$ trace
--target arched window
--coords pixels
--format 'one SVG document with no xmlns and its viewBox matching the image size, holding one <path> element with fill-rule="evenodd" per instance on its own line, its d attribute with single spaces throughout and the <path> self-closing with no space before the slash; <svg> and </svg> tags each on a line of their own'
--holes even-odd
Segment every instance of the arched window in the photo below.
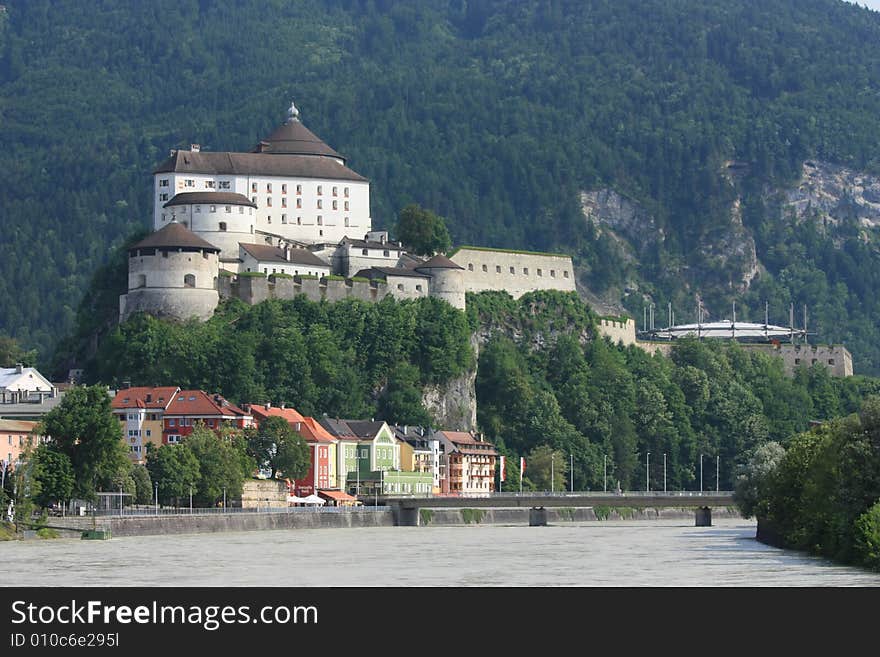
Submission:
<svg viewBox="0 0 880 657">
<path fill-rule="evenodd" d="M 186 274 L 184 277 L 184 286 L 188 288 L 195 288 L 195 276 L 192 274 Z"/>
</svg>

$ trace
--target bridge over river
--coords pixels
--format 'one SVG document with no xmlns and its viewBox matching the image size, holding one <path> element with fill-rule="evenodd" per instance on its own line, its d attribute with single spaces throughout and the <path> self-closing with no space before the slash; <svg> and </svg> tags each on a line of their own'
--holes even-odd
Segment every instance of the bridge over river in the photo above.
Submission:
<svg viewBox="0 0 880 657">
<path fill-rule="evenodd" d="M 711 526 L 711 508 L 734 506 L 733 491 L 683 491 L 651 492 L 627 492 L 619 493 L 587 492 L 543 493 L 539 492 L 517 493 L 496 493 L 478 496 L 442 495 L 420 496 L 378 496 L 375 503 L 390 506 L 394 514 L 395 524 L 403 526 L 415 526 L 419 524 L 420 508 L 530 508 L 530 526 L 546 525 L 546 508 L 551 507 L 693 508 L 695 512 L 695 525 L 700 526 Z"/>
</svg>

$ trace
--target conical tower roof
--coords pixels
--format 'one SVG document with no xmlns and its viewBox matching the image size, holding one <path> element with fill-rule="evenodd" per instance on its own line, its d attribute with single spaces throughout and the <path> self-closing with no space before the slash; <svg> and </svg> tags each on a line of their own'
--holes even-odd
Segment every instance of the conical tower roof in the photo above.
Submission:
<svg viewBox="0 0 880 657">
<path fill-rule="evenodd" d="M 129 248 L 129 251 L 145 248 L 196 248 L 220 252 L 219 248 L 206 241 L 178 222 L 173 221 Z"/>
<path fill-rule="evenodd" d="M 434 268 L 435 269 L 445 268 L 450 269 L 465 269 L 441 253 L 434 256 L 425 262 L 417 265 L 413 268 L 417 270 Z"/>
<path fill-rule="evenodd" d="M 311 155 L 336 158 L 345 162 L 345 158 L 325 143 L 302 124 L 299 118 L 299 112 L 292 103 L 286 121 L 255 147 L 253 152 L 276 154 Z"/>
</svg>

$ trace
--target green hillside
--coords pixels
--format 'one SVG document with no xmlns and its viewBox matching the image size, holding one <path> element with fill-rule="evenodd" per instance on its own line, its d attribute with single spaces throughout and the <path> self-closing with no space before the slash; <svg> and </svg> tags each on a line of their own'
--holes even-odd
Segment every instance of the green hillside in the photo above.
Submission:
<svg viewBox="0 0 880 657">
<path fill-rule="evenodd" d="M 880 267 L 874 231 L 852 222 L 831 227 L 782 221 L 766 189 L 793 183 L 805 158 L 816 158 L 871 173 L 880 170 L 880 15 L 837 0 L 714 0 L 700 3 L 671 0 L 370 2 L 158 0 L 147 3 L 7 0 L 0 19 L 0 202 L 0 329 L 48 362 L 54 344 L 73 329 L 77 306 L 93 272 L 128 235 L 150 224 L 150 170 L 173 148 L 196 142 L 210 150 L 246 150 L 278 124 L 293 97 L 307 126 L 347 157 L 352 168 L 371 179 L 374 226 L 391 227 L 396 210 L 413 201 L 446 217 L 454 243 L 569 251 L 590 290 L 618 299 L 631 280 L 662 308 L 672 300 L 683 319 L 698 294 L 720 313 L 735 296 L 740 317 L 761 317 L 765 298 L 778 318 L 786 315 L 789 302 L 810 304 L 811 325 L 826 341 L 845 342 L 854 354 L 857 372 L 880 373 Z M 638 202 L 655 218 L 655 229 L 637 259 L 625 258 L 607 232 L 600 235 L 582 217 L 579 192 L 610 187 Z M 737 263 L 708 254 L 704 245 L 729 224 L 731 203 L 741 197 L 743 228 L 753 235 L 764 272 L 747 293 L 735 289 Z M 723 170 L 730 159 L 746 163 L 745 173 L 733 183 Z M 640 318 L 645 297 L 628 295 L 626 307 Z"/>
</svg>

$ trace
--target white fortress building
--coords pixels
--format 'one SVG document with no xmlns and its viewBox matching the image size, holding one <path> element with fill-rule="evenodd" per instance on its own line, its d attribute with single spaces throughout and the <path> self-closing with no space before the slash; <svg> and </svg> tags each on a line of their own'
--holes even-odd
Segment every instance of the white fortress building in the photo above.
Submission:
<svg viewBox="0 0 880 657">
<path fill-rule="evenodd" d="M 301 123 L 298 109 L 291 103 L 286 121 L 248 153 L 222 152 L 203 152 L 196 143 L 188 150 L 175 150 L 154 172 L 154 230 L 160 230 L 174 218 L 198 234 L 221 247 L 221 260 L 236 260 L 238 256 L 237 242 L 262 243 L 259 233 L 267 233 L 301 243 L 339 242 L 346 236 L 361 236 L 371 231 L 369 180 L 346 167 L 346 159 L 322 141 Z"/>
</svg>

